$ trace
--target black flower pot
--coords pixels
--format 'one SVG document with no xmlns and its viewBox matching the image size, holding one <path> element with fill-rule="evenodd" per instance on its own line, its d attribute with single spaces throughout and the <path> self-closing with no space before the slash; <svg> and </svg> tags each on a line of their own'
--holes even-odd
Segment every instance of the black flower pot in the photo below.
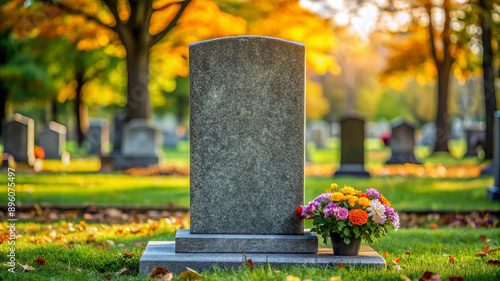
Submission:
<svg viewBox="0 0 500 281">
<path fill-rule="evenodd" d="M 355 256 L 359 254 L 362 239 L 360 238 L 354 239 L 356 238 L 350 238 L 350 244 L 347 245 L 338 233 L 330 233 L 331 240 L 333 249 L 334 255 L 343 256 Z"/>
</svg>

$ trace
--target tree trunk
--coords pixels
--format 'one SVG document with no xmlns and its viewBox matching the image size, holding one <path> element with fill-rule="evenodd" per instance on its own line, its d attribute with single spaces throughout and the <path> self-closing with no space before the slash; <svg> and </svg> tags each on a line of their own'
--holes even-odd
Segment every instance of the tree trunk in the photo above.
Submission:
<svg viewBox="0 0 500 281">
<path fill-rule="evenodd" d="M 57 100 L 51 100 L 51 117 L 52 121 L 57 122 L 57 117 L 58 107 Z"/>
<path fill-rule="evenodd" d="M 76 83 L 77 81 L 77 86 L 75 90 L 76 92 L 76 96 L 74 102 L 74 112 L 76 120 L 76 132 L 78 145 L 81 147 L 85 139 L 85 134 L 88 129 L 88 119 L 87 106 L 83 103 L 82 98 L 82 88 L 84 84 L 84 77 L 83 79 L 84 73 L 77 71 L 75 75 Z"/>
<path fill-rule="evenodd" d="M 486 133 L 486 141 L 483 148 L 485 153 L 485 159 L 493 159 L 493 138 L 494 134 L 493 125 L 493 116 L 497 106 L 496 101 L 496 96 L 494 83 L 493 62 L 493 55 L 491 43 L 491 28 L 488 20 L 488 16 L 491 12 L 491 8 L 487 6 L 486 1 L 482 0 L 479 2 L 482 8 L 481 13 L 482 43 L 483 47 L 483 63 L 482 61 L 483 73 L 484 99 L 485 105 Z"/>
<path fill-rule="evenodd" d="M 436 127 L 436 138 L 433 152 L 449 152 L 448 147 L 448 143 L 450 136 L 450 130 L 448 122 L 448 98 L 449 80 L 451 65 L 449 67 L 445 64 L 438 65 L 438 99 L 437 104 Z"/>
<path fill-rule="evenodd" d="M 148 44 L 135 43 L 128 43 L 126 47 L 127 51 L 127 72 L 128 76 L 127 89 L 127 106 L 126 104 L 127 114 L 126 121 L 138 118 L 143 119 L 150 119 L 150 104 L 148 88 L 149 78 L 149 47 L 143 46 Z"/>
</svg>

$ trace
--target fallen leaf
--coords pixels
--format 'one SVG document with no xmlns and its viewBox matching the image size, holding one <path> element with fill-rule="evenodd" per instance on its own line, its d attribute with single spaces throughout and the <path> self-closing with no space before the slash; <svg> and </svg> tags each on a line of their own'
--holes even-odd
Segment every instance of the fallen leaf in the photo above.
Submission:
<svg viewBox="0 0 500 281">
<path fill-rule="evenodd" d="M 168 270 L 167 268 L 157 267 L 154 264 L 152 268 L 152 269 L 148 275 L 146 276 L 150 279 L 157 279 L 158 275 L 161 278 L 166 274 Z"/>
<path fill-rule="evenodd" d="M 476 254 L 475 256 L 481 256 L 488 255 L 495 251 L 499 250 L 499 248 L 490 249 L 490 247 L 488 244 L 487 246 L 483 248 L 482 252 Z"/>
<path fill-rule="evenodd" d="M 117 272 L 115 273 L 118 275 L 125 275 L 129 273 L 129 269 L 126 267 L 124 268 L 123 268 Z"/>
<path fill-rule="evenodd" d="M 432 224 L 428 226 L 430 227 L 428 228 L 433 229 L 439 229 L 439 226 L 436 224 Z"/>
<path fill-rule="evenodd" d="M 76 269 L 77 272 L 81 272 L 81 269 L 79 268 Z"/>
<path fill-rule="evenodd" d="M 488 260 L 487 263 L 490 264 L 496 265 L 500 265 L 500 260 Z"/>
<path fill-rule="evenodd" d="M 436 274 L 435 274 L 431 272 L 426 271 L 420 279 L 417 280 L 422 281 L 428 281 L 426 280 L 433 281 L 439 281 L 441 280 L 440 275 Z"/>
<path fill-rule="evenodd" d="M 406 251 L 406 255 L 411 255 L 411 251 Z"/>
<path fill-rule="evenodd" d="M 388 256 L 388 252 L 386 252 L 382 255 L 385 257 Z"/>
<path fill-rule="evenodd" d="M 254 269 L 254 265 L 252 259 L 248 259 L 246 263 L 251 269 L 252 271 Z"/>
<path fill-rule="evenodd" d="M 410 281 L 412 280 L 408 277 L 404 275 L 402 275 L 400 276 L 401 280 L 406 281 Z"/>
<path fill-rule="evenodd" d="M 165 274 L 161 280 L 168 281 L 172 280 L 173 279 L 173 275 L 172 273 L 169 273 Z"/>
<path fill-rule="evenodd" d="M 110 274 L 106 274 L 101 277 L 106 280 L 110 280 L 114 278 L 114 276 Z"/>
<path fill-rule="evenodd" d="M 39 257 L 33 262 L 37 262 L 36 263 L 41 265 L 45 264 L 46 261 L 43 259 Z"/>
<path fill-rule="evenodd" d="M 455 277 L 449 277 L 449 281 L 464 281 L 463 277 L 459 276 Z"/>
<path fill-rule="evenodd" d="M 23 269 L 24 272 L 28 272 L 34 270 L 34 267 L 27 265 L 29 264 L 23 265 L 19 263 L 18 263 Z"/>
<path fill-rule="evenodd" d="M 489 239 L 488 239 L 486 235 L 481 235 L 480 237 L 480 241 L 483 242 L 488 242 L 491 240 Z"/>
<path fill-rule="evenodd" d="M 397 271 L 402 270 L 402 268 L 398 265 L 397 264 L 394 268 L 396 272 Z"/>
<path fill-rule="evenodd" d="M 395 263 L 400 263 L 400 258 L 396 258 L 392 261 Z"/>
<path fill-rule="evenodd" d="M 455 258 L 451 256 L 449 256 L 450 261 L 453 265 L 455 262 Z"/>
<path fill-rule="evenodd" d="M 341 277 L 339 276 L 334 276 L 330 278 L 329 281 L 341 281 Z"/>
<path fill-rule="evenodd" d="M 273 271 L 275 274 L 279 274 L 281 272 L 279 270 L 275 270 Z"/>
<path fill-rule="evenodd" d="M 340 268 L 344 268 L 344 265 L 342 264 L 338 264 L 339 269 Z"/>
<path fill-rule="evenodd" d="M 203 277 L 197 272 L 192 269 L 188 268 L 185 268 L 188 270 L 182 273 L 181 272 L 180 279 L 183 280 L 202 280 Z"/>
</svg>

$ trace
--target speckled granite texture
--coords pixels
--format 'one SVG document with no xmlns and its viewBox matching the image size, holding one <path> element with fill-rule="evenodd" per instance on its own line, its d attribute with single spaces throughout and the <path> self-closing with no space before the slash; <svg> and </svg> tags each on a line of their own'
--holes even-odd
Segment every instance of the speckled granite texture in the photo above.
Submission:
<svg viewBox="0 0 500 281">
<path fill-rule="evenodd" d="M 303 234 L 303 223 L 295 214 L 295 209 L 304 201 L 304 148 L 305 74 L 305 45 L 275 38 L 252 36 L 237 36 L 204 41 L 190 45 L 190 94 L 191 226 L 191 233 L 198 234 Z"/>
</svg>

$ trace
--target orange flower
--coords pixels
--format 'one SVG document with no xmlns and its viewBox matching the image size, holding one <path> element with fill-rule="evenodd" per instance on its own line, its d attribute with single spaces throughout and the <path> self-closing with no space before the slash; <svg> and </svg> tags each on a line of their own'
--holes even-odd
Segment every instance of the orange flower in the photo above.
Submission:
<svg viewBox="0 0 500 281">
<path fill-rule="evenodd" d="M 357 197 L 360 198 L 364 197 L 367 198 L 369 200 L 370 200 L 369 196 L 364 193 L 362 194 L 361 194 Z"/>
<path fill-rule="evenodd" d="M 389 207 L 391 207 L 391 203 L 382 195 L 381 194 L 380 202 L 385 205 Z"/>
<path fill-rule="evenodd" d="M 367 223 L 369 215 L 363 210 L 359 209 L 355 209 L 349 212 L 349 221 L 355 225 L 362 225 L 366 223 Z"/>
<path fill-rule="evenodd" d="M 370 206 L 370 200 L 368 198 L 364 197 L 359 197 L 358 202 L 359 205 L 365 208 Z"/>
</svg>

